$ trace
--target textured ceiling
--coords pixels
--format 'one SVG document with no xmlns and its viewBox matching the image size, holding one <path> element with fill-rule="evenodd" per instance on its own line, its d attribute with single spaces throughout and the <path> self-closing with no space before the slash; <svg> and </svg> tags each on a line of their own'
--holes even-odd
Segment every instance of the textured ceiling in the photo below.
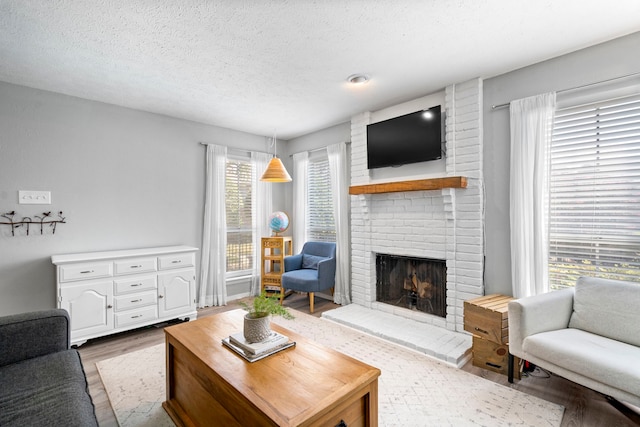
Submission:
<svg viewBox="0 0 640 427">
<path fill-rule="evenodd" d="M 279 138 L 287 139 L 349 120 L 354 113 L 379 109 L 441 90 L 449 84 L 477 77 L 489 77 L 640 30 L 640 0 L 593 1 L 589 0 L 324 0 L 0 0 L 0 80 L 17 84 L 268 136 L 276 131 Z M 350 88 L 345 79 L 353 73 L 367 73 L 373 78 L 367 85 Z"/>
</svg>

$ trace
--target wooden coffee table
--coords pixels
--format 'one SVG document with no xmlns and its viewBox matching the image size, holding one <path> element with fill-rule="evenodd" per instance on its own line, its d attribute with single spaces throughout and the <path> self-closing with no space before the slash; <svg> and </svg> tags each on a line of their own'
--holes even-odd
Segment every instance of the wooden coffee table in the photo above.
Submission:
<svg viewBox="0 0 640 427">
<path fill-rule="evenodd" d="M 338 426 L 378 426 L 378 379 L 380 370 L 315 342 L 278 325 L 272 324 L 272 329 L 288 336 L 296 342 L 295 346 L 250 364 L 222 344 L 221 340 L 242 329 L 244 310 L 235 310 L 166 328 L 167 374 L 167 399 L 162 405 L 178 426 Z"/>
</svg>

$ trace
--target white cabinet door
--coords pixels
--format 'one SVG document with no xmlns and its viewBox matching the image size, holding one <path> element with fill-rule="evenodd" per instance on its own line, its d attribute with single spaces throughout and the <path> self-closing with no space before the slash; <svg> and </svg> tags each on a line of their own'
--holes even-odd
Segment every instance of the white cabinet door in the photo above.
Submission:
<svg viewBox="0 0 640 427">
<path fill-rule="evenodd" d="M 158 299 L 159 317 L 163 318 L 175 315 L 180 316 L 191 310 L 195 312 L 195 270 L 185 270 L 187 271 L 160 273 L 158 275 Z"/>
<path fill-rule="evenodd" d="M 113 283 L 110 279 L 109 281 L 99 281 L 72 286 L 66 286 L 60 289 L 61 307 L 65 309 L 69 312 L 71 320 L 71 342 L 76 341 L 84 337 L 112 330 L 114 326 L 113 305 Z"/>
</svg>

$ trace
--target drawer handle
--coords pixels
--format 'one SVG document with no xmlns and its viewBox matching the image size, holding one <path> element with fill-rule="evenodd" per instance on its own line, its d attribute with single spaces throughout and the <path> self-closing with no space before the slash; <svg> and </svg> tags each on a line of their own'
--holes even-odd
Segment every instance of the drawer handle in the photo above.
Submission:
<svg viewBox="0 0 640 427">
<path fill-rule="evenodd" d="M 347 424 L 343 421 L 345 420 L 341 420 L 340 423 L 335 426 L 336 427 L 347 427 Z"/>
<path fill-rule="evenodd" d="M 80 274 L 87 274 L 92 273 L 95 271 L 93 270 L 87 270 L 85 271 L 81 271 Z"/>
<path fill-rule="evenodd" d="M 141 315 L 135 315 L 130 317 L 133 319 L 138 318 L 143 316 Z"/>
<path fill-rule="evenodd" d="M 130 266 L 130 268 L 140 268 L 143 266 L 141 265 L 134 265 Z"/>
<path fill-rule="evenodd" d="M 477 327 L 474 328 L 474 329 L 479 332 L 486 334 L 487 334 L 489 333 L 485 330 L 481 329 Z"/>
<path fill-rule="evenodd" d="M 135 300 L 131 300 L 131 303 L 141 302 L 143 300 L 141 299 L 137 299 Z"/>
<path fill-rule="evenodd" d="M 173 264 L 180 263 L 181 263 L 181 260 L 176 260 L 172 261 Z"/>
<path fill-rule="evenodd" d="M 136 287 L 144 285 L 141 283 L 135 283 L 137 284 L 133 284 L 129 285 L 132 287 Z"/>
</svg>

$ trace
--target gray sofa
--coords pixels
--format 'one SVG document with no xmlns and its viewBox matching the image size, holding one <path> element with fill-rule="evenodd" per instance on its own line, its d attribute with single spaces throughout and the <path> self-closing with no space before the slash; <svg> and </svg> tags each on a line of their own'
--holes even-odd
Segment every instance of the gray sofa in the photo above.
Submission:
<svg viewBox="0 0 640 427">
<path fill-rule="evenodd" d="M 515 300 L 509 303 L 508 309 L 509 325 L 509 353 L 529 361 L 558 375 L 621 401 L 640 406 L 640 283 L 582 277 L 578 280 L 574 289 L 566 289 Z"/>
<path fill-rule="evenodd" d="M 70 349 L 69 316 L 65 310 L 56 309 L 43 311 L 0 317 L 0 426 L 98 426 L 93 403 L 88 391 L 88 386 L 79 354 L 76 349 Z"/>
</svg>

